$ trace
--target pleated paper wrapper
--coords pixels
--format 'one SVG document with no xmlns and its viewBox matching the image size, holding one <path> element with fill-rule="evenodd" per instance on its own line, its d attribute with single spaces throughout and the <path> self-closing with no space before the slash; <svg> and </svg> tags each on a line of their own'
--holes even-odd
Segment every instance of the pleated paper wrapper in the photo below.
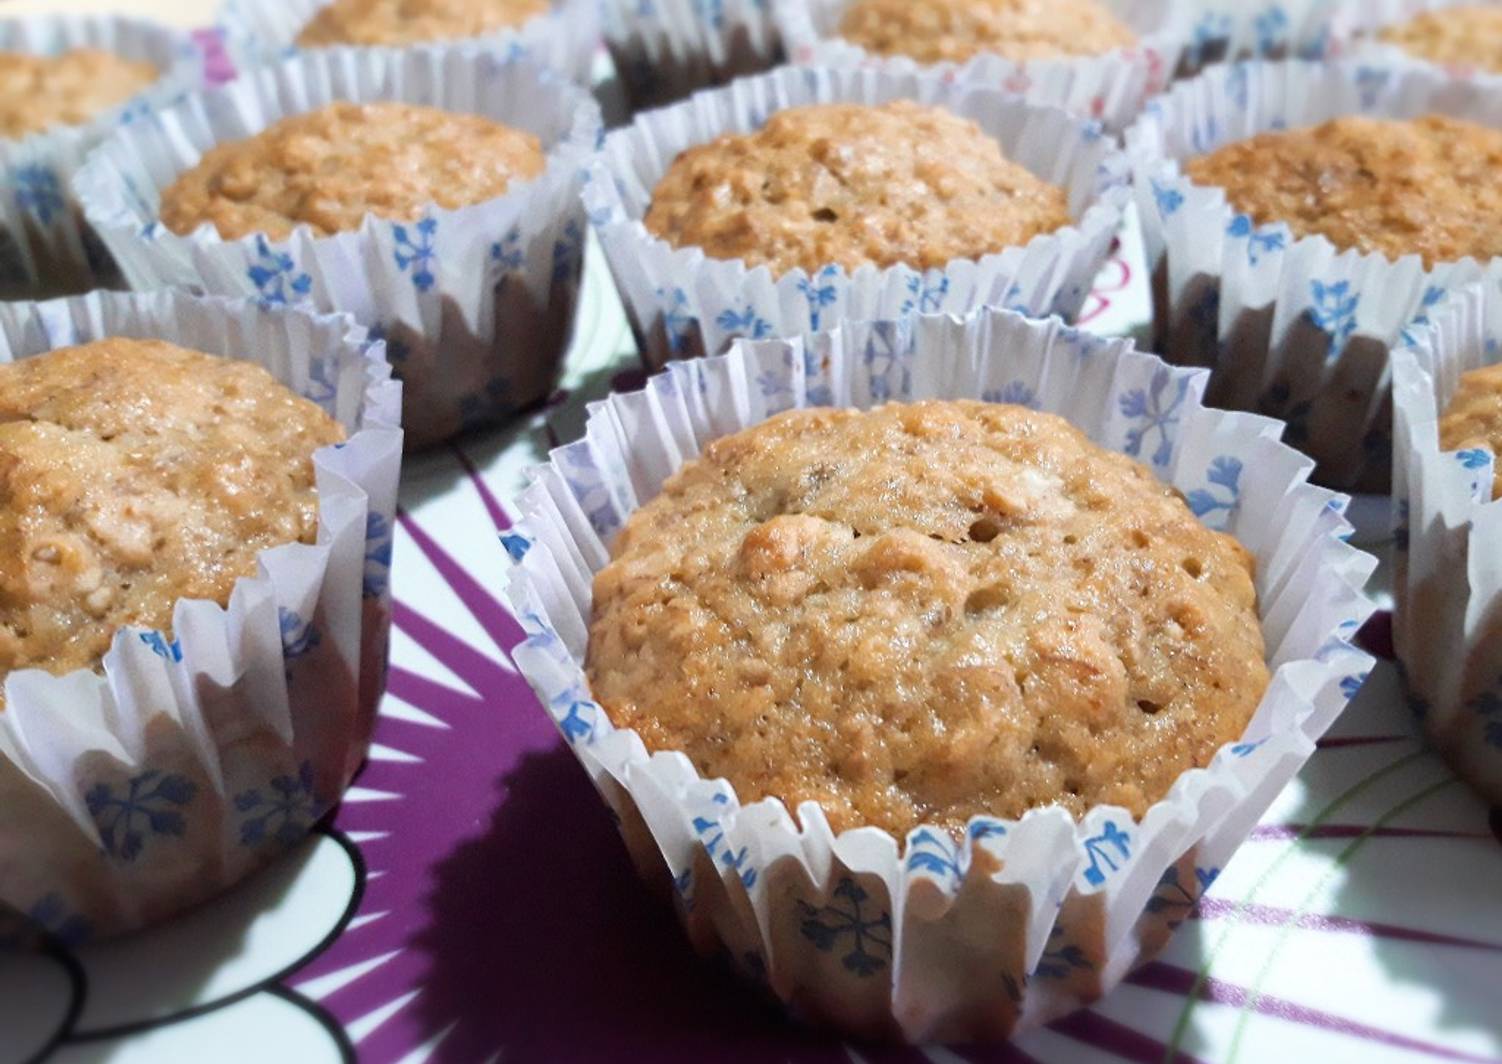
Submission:
<svg viewBox="0 0 1502 1064">
<path fill-rule="evenodd" d="M 76 180 L 77 195 L 132 286 L 140 291 L 167 285 L 350 314 L 382 339 L 405 389 L 408 447 L 414 448 L 501 420 L 547 399 L 554 390 L 572 334 L 583 256 L 585 221 L 579 194 L 581 171 L 602 133 L 598 107 L 587 93 L 525 59 L 510 60 L 470 49 L 423 48 L 392 51 L 361 49 L 312 49 L 121 130 L 95 154 Z M 418 220 L 392 221 L 368 215 L 357 230 L 321 236 L 300 224 L 285 241 L 258 234 L 227 241 L 208 222 L 186 235 L 175 234 L 158 221 L 162 191 L 215 145 L 252 136 L 282 118 L 338 101 L 394 100 L 478 114 L 537 134 L 549 156 L 545 171 L 534 180 L 515 183 L 502 197 L 448 211 L 431 205 Z"/>
<path fill-rule="evenodd" d="M 865 68 L 785 68 L 700 94 L 679 105 L 638 116 L 633 125 L 612 133 L 587 177 L 583 196 L 647 364 L 658 368 L 670 360 L 723 352 L 733 340 L 796 336 L 829 329 L 842 320 L 889 320 L 926 312 L 960 313 L 991 304 L 1038 315 L 1076 315 L 1110 249 L 1130 194 L 1127 162 L 1098 125 L 988 88 L 958 84 L 936 77 Z M 680 152 L 724 134 L 757 130 L 772 113 L 792 107 L 835 102 L 877 105 L 896 99 L 912 99 L 971 119 L 999 143 L 1005 156 L 1066 191 L 1073 223 L 1021 246 L 923 271 L 902 265 L 879 270 L 868 265 L 852 273 L 831 264 L 812 275 L 798 268 L 776 278 L 766 266 L 749 268 L 743 260 L 710 259 L 698 248 L 677 249 L 649 234 L 642 222 L 656 185 Z"/>
<path fill-rule="evenodd" d="M 1426 269 L 1416 254 L 1394 261 L 1381 255 L 1339 250 L 1322 236 L 1297 238 L 1283 222 L 1260 226 L 1229 204 L 1223 190 L 1194 185 L 1182 173 L 1183 160 L 1270 130 L 1311 126 L 1345 114 L 1412 119 L 1435 111 L 1502 127 L 1502 93 L 1422 67 L 1375 67 L 1356 62 L 1323 63 L 1289 62 L 1226 65 L 1174 86 L 1126 134 L 1148 262 L 1153 278 L 1158 350 L 1173 363 L 1210 366 L 1209 402 L 1281 418 L 1290 424 L 1285 439 L 1318 460 L 1316 479 L 1339 489 L 1380 495 L 1381 528 L 1363 529 L 1363 534 L 1385 534 L 1392 447 L 1389 349 L 1448 300 L 1450 293 L 1483 276 L 1502 277 L 1502 267 L 1465 260 Z"/>
<path fill-rule="evenodd" d="M 1455 769 L 1495 805 L 1502 805 L 1502 547 L 1502 502 L 1492 499 L 1496 455 L 1484 447 L 1447 451 L 1441 448 L 1437 420 L 1452 399 L 1462 373 L 1499 361 L 1498 334 L 1487 326 L 1492 315 L 1486 305 L 1500 299 L 1496 288 L 1478 286 L 1458 296 L 1393 357 L 1397 436 L 1394 503 L 1397 528 L 1395 642 L 1413 703 L 1429 735 Z"/>
<path fill-rule="evenodd" d="M 0 299 L 38 298 L 118 283 L 118 274 L 85 222 L 68 183 L 90 149 L 113 130 L 138 120 L 199 84 L 201 59 L 189 36 L 145 20 L 101 15 L 58 15 L 0 18 L 0 51 L 52 56 L 79 48 L 97 48 L 131 60 L 151 62 L 162 72 L 161 79 L 136 96 L 83 125 L 58 126 L 18 139 L 0 139 L 0 169 L 5 187 L 0 198 Z"/>
<path fill-rule="evenodd" d="M 1190 77 L 1213 64 L 1251 59 L 1276 59 L 1295 58 L 1313 60 L 1327 58 L 1339 43 L 1331 39 L 1331 15 L 1341 0 L 1182 0 L 1188 23 L 1186 42 L 1176 76 Z M 1348 0 L 1355 5 L 1368 0 Z"/>
<path fill-rule="evenodd" d="M 529 57 L 580 85 L 589 86 L 600 37 L 600 0 L 551 0 L 549 12 L 483 36 L 430 43 L 478 49 L 505 58 Z M 216 20 L 232 47 L 252 60 L 275 61 L 298 51 L 297 36 L 330 0 L 224 0 Z"/>
<path fill-rule="evenodd" d="M 1188 33 L 1185 9 L 1180 0 L 1104 0 L 1103 5 L 1138 36 L 1137 44 L 1100 55 L 1050 57 L 1019 61 L 986 52 L 964 62 L 921 63 L 904 56 L 879 56 L 838 35 L 843 17 L 854 0 L 772 0 L 775 19 L 788 54 L 794 63 L 832 66 L 880 65 L 902 72 L 925 72 L 1017 93 L 1036 103 L 1057 106 L 1103 123 L 1105 128 L 1118 132 L 1137 116 L 1148 98 L 1162 91 L 1180 64 Z"/>
<path fill-rule="evenodd" d="M 294 844 L 337 801 L 365 754 L 384 677 L 390 614 L 389 567 L 401 450 L 400 391 L 380 350 L 348 318 L 316 317 L 291 310 L 161 291 L 146 295 L 103 293 L 50 302 L 0 305 L 0 362 L 35 356 L 48 350 L 112 336 L 158 338 L 204 352 L 253 361 L 342 421 L 350 439 L 315 454 L 319 525 L 316 545 L 291 544 L 260 553 L 257 574 L 237 581 L 227 609 L 209 601 L 178 601 L 170 633 L 124 627 L 116 633 L 101 674 L 86 669 L 61 675 L 26 669 L 8 675 L 0 721 L 0 926 L 0 940 L 40 929 L 69 941 L 115 934 L 163 919 L 226 888 Z"/>
<path fill-rule="evenodd" d="M 735 78 L 764 71 L 780 64 L 785 56 L 767 0 L 602 0 L 604 37 L 625 95 L 635 109 L 644 110 L 669 104 L 704 88 L 726 84 Z"/>
<path fill-rule="evenodd" d="M 1276 422 L 1202 407 L 1203 372 L 1173 368 L 1129 346 L 1002 311 L 847 326 L 809 341 L 740 343 L 726 356 L 676 363 L 641 390 L 593 405 L 584 439 L 554 452 L 516 504 L 522 520 L 502 541 L 513 561 L 508 594 L 527 636 L 514 658 L 618 820 L 629 850 L 647 880 L 670 886 L 686 931 L 700 951 L 725 955 L 803 1017 L 861 1038 L 949 1041 L 998 1039 L 1051 1020 L 1099 997 L 1160 948 L 1281 788 L 1294 776 L 1369 669 L 1371 659 L 1349 642 L 1372 609 L 1361 590 L 1376 561 L 1344 542 L 1343 497 L 1305 483 L 1311 463 L 1277 441 Z M 1207 524 L 1232 532 L 1256 558 L 1259 601 L 1273 681 L 1240 741 L 1219 751 L 1207 768 L 1188 771 L 1139 824 L 1123 808 L 1095 807 L 1078 823 L 1059 807 L 1034 810 L 1015 822 L 976 817 L 960 844 L 942 829 L 921 828 L 902 840 L 868 827 L 833 836 L 817 804 L 805 803 L 794 818 L 775 798 L 742 807 L 727 781 L 701 779 L 682 753 L 648 753 L 635 732 L 615 728 L 592 696 L 583 670 L 593 575 L 608 562 L 610 542 L 632 512 L 709 442 L 791 408 L 821 404 L 865 408 L 890 400 L 1000 397 L 1064 415 L 1103 446 L 1135 457 L 1181 491 Z"/>
</svg>

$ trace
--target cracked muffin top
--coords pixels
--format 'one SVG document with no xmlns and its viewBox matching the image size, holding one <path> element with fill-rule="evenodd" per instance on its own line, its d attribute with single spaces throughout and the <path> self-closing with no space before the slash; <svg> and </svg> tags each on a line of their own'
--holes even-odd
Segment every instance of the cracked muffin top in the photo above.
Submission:
<svg viewBox="0 0 1502 1064">
<path fill-rule="evenodd" d="M 1231 538 L 1202 526 L 1178 495 L 1136 462 L 1099 448 L 1061 418 L 999 403 L 925 402 L 864 412 L 824 409 L 789 412 L 712 444 L 631 517 L 596 579 L 586 665 L 593 695 L 617 726 L 634 728 L 652 751 L 683 751 L 704 777 L 729 779 L 742 801 L 818 802 L 836 830 L 872 825 L 900 837 L 922 823 L 959 832 L 977 814 L 1008 818 L 1054 803 L 1078 816 L 1099 803 L 1119 804 L 1139 816 L 1180 777 L 1241 736 L 1269 681 L 1249 554 Z"/>
<path fill-rule="evenodd" d="M 1003 156 L 1000 146 L 974 123 L 938 108 L 896 100 L 881 106 L 832 104 L 797 107 L 775 113 L 760 130 L 750 134 L 729 134 L 682 152 L 657 184 L 644 223 L 648 231 L 676 247 L 700 247 L 710 258 L 743 260 L 750 266 L 768 265 L 776 276 L 799 267 L 811 273 L 831 264 L 853 271 L 865 264 L 883 268 L 901 263 L 923 269 L 946 266 L 953 259 L 976 259 L 1071 224 L 1066 193 Z"/>
<path fill-rule="evenodd" d="M 888 56 L 905 56 L 924 63 L 963 62 L 981 53 L 993 53 L 1014 61 L 1103 54 L 1136 44 L 1136 34 L 1097 0 L 853 0 L 842 14 L 839 36 L 871 52 Z"/>
<path fill-rule="evenodd" d="M 1439 420 L 1440 445 L 1445 452 L 1483 448 L 1495 456 L 1502 457 L 1502 363 L 1472 370 L 1461 375 L 1457 390 Z M 1502 498 L 1502 461 L 1495 466 L 1493 499 Z"/>
<path fill-rule="evenodd" d="M 1424 12 L 1406 22 L 1387 27 L 1379 32 L 1378 39 L 1395 46 L 1415 57 L 1446 66 L 1468 68 L 1502 74 L 1502 8 L 1491 5 L 1466 5 Z"/>
<path fill-rule="evenodd" d="M 1502 130 L 1441 115 L 1431 115 L 1413 120 L 1342 117 L 1312 128 L 1264 133 L 1188 161 L 1184 173 L 1197 184 L 1223 188 L 1231 205 L 1260 224 L 1286 222 L 1297 237 L 1322 235 L 1339 249 L 1382 254 L 1392 259 L 1418 253 L 1427 266 L 1472 257 L 1484 262 L 1502 253 L 1502 185 L 1495 176 L 1502 168 Z"/>
<path fill-rule="evenodd" d="M 548 11 L 548 0 L 335 0 L 319 10 L 298 34 L 295 43 L 300 46 L 358 45 L 371 46 L 405 45 L 482 36 L 519 25 Z"/>
<path fill-rule="evenodd" d="M 257 553 L 285 543 L 314 542 L 318 526 L 312 453 L 345 438 L 342 427 L 315 404 L 294 394 L 258 365 L 192 351 L 160 341 L 112 338 L 0 365 L 0 686 L 11 670 L 36 667 L 57 674 L 98 667 L 118 628 L 128 625 L 169 631 L 178 599 L 205 599 L 226 605 L 236 579 L 255 574 Z"/>
<path fill-rule="evenodd" d="M 162 73 L 151 63 L 129 60 L 99 49 L 79 48 L 52 57 L 15 52 L 0 52 L 0 137 L 19 138 L 57 126 L 85 124 L 123 103 L 158 80 Z"/>
<path fill-rule="evenodd" d="M 253 137 L 215 146 L 163 192 L 160 214 L 165 227 L 183 235 L 208 222 L 227 240 L 263 232 L 273 239 L 286 239 L 297 225 L 308 225 L 318 236 L 359 228 L 366 214 L 401 221 L 416 219 L 429 204 L 452 210 L 503 196 L 513 182 L 531 179 L 543 171 L 547 161 L 537 136 L 480 116 L 397 102 L 357 103 L 336 102 L 304 114 L 284 118 Z"/>
</svg>

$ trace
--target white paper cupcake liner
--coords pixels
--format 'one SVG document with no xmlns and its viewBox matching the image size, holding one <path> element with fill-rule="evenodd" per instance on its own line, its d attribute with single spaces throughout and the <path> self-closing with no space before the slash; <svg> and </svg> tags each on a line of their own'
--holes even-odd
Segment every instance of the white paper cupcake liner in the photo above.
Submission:
<svg viewBox="0 0 1502 1064">
<path fill-rule="evenodd" d="M 961 63 L 922 64 L 910 58 L 878 56 L 839 36 L 839 27 L 852 0 L 773 0 L 775 19 L 789 57 L 794 63 L 831 66 L 874 65 L 905 73 L 926 72 L 1021 94 L 1031 102 L 1060 107 L 1073 113 L 1100 121 L 1106 129 L 1118 132 L 1137 116 L 1146 100 L 1162 91 L 1179 65 L 1187 38 L 1187 24 L 1181 0 L 1103 0 L 1103 4 L 1139 36 L 1137 45 L 1102 55 L 1015 61 L 990 52 Z"/>
<path fill-rule="evenodd" d="M 1242 0 L 1213 0 L 1197 2 L 1187 1 L 1187 41 L 1178 70 L 1178 77 L 1189 77 L 1216 63 L 1239 60 L 1297 58 L 1313 60 L 1325 58 L 1335 45 L 1330 36 L 1330 12 L 1339 0 L 1271 0 L 1250 4 Z M 1351 0 L 1361 4 L 1368 0 Z"/>
<path fill-rule="evenodd" d="M 1404 668 L 1413 704 L 1432 740 L 1462 775 L 1493 803 L 1502 805 L 1502 546 L 1502 502 L 1491 499 L 1496 456 L 1484 448 L 1444 452 L 1439 443 L 1438 419 L 1453 397 L 1462 373 L 1502 359 L 1497 332 L 1488 330 L 1487 304 L 1499 300 L 1498 289 L 1478 286 L 1457 295 L 1393 357 L 1396 442 L 1394 469 L 1395 522 L 1398 528 L 1394 626 L 1395 647 Z"/>
<path fill-rule="evenodd" d="M 725 84 L 737 77 L 761 72 L 781 63 L 784 54 L 772 15 L 770 0 L 603 0 L 604 34 L 616 71 L 630 104 L 640 110 L 670 103 L 703 88 Z"/>
<path fill-rule="evenodd" d="M 133 60 L 154 63 L 162 73 L 160 80 L 140 94 L 83 125 L 57 127 L 19 139 L 0 139 L 0 170 L 5 185 L 0 194 L 0 298 L 24 298 L 69 291 L 76 292 L 117 281 L 115 270 L 85 225 L 69 181 L 91 148 L 117 126 L 129 124 L 198 86 L 200 59 L 190 37 L 145 20 L 109 16 L 58 15 L 0 19 L 0 51 L 53 55 L 81 47 L 97 48 Z"/>
<path fill-rule="evenodd" d="M 316 453 L 319 523 L 317 545 L 287 545 L 260 553 L 258 575 L 238 580 L 227 610 L 212 602 L 180 600 L 170 633 L 130 628 L 117 632 L 101 675 L 86 669 L 58 676 L 32 669 L 9 674 L 0 719 L 0 912 L 33 916 L 49 930 L 103 937 L 164 918 L 227 887 L 294 843 L 336 802 L 364 755 L 384 678 L 390 611 L 389 568 L 402 439 L 399 424 L 400 390 L 381 351 L 348 318 L 316 317 L 288 309 L 160 291 L 144 295 L 102 293 L 51 302 L 0 304 L 0 362 L 111 336 L 159 338 L 208 353 L 254 361 L 338 418 L 350 433 L 347 443 Z"/>
<path fill-rule="evenodd" d="M 528 637 L 514 657 L 618 819 L 642 874 L 673 885 L 682 922 L 700 950 L 724 952 L 801 1014 L 860 1037 L 948 1041 L 998 1038 L 1036 1025 L 1100 996 L 1160 947 L 1363 680 L 1372 660 L 1349 642 L 1372 609 L 1360 590 L 1376 562 L 1344 542 L 1343 497 L 1305 483 L 1310 462 L 1279 442 L 1275 421 L 1202 407 L 1203 371 L 1175 369 L 1119 340 L 1103 340 L 1048 322 L 990 309 L 967 317 L 847 325 L 809 341 L 738 343 L 727 356 L 676 363 L 641 390 L 592 406 L 584 439 L 555 451 L 517 503 L 522 521 L 502 539 L 514 563 L 508 593 Z M 1036 810 L 1016 821 L 975 818 L 960 846 L 942 829 L 917 829 L 902 842 L 872 827 L 833 836 L 817 804 L 802 805 L 796 822 L 774 798 L 742 807 L 726 781 L 703 780 L 679 753 L 648 754 L 635 732 L 615 728 L 591 695 L 583 670 L 593 575 L 609 561 L 609 543 L 631 512 L 710 441 L 790 408 L 824 403 L 864 408 L 889 400 L 998 397 L 1065 415 L 1101 445 L 1136 457 L 1182 491 L 1207 524 L 1231 531 L 1256 557 L 1260 607 L 1274 679 L 1241 741 L 1220 751 L 1207 769 L 1188 771 L 1139 824 L 1122 808 L 1097 807 L 1078 823 L 1059 807 Z"/>
<path fill-rule="evenodd" d="M 575 83 L 586 87 L 591 82 L 594 59 L 600 40 L 600 0 L 553 0 L 549 12 L 514 26 L 480 37 L 430 43 L 438 45 L 480 49 L 509 59 L 527 57 L 564 75 Z M 278 61 L 302 50 L 295 43 L 298 34 L 329 0 L 223 0 L 216 22 L 224 29 L 227 39 L 241 54 L 263 61 Z"/>
<path fill-rule="evenodd" d="M 1463 260 L 1426 270 L 1417 255 L 1393 261 L 1379 254 L 1342 253 L 1321 236 L 1296 239 L 1284 223 L 1257 226 L 1228 203 L 1222 189 L 1194 185 L 1182 174 L 1182 161 L 1268 130 L 1308 126 L 1350 113 L 1409 119 L 1436 111 L 1502 127 L 1502 93 L 1450 78 L 1431 67 L 1384 68 L 1349 62 L 1325 64 L 1291 61 L 1223 66 L 1176 86 L 1153 104 L 1126 135 L 1149 267 L 1154 276 L 1157 349 L 1174 363 L 1211 366 L 1208 400 L 1223 407 L 1258 411 L 1289 422 L 1288 441 L 1318 460 L 1317 480 L 1343 490 L 1386 493 L 1390 481 L 1391 407 L 1388 351 L 1414 319 L 1421 323 L 1455 289 L 1486 275 L 1502 278 L 1502 265 Z"/>
<path fill-rule="evenodd" d="M 1004 306 L 1036 316 L 1077 314 L 1109 250 L 1130 195 L 1127 161 L 1096 125 L 985 87 L 958 84 L 937 77 L 864 68 L 805 68 L 785 68 L 698 95 L 680 105 L 639 116 L 631 127 L 612 133 L 587 176 L 583 196 L 647 364 L 724 351 L 734 339 L 796 336 L 828 329 L 841 320 L 894 320 L 925 312 L 962 313 L 984 305 Z M 642 222 L 655 186 L 681 151 L 727 132 L 753 132 L 775 111 L 813 103 L 852 102 L 876 105 L 895 99 L 911 99 L 946 109 L 978 123 L 1010 159 L 1067 191 L 1073 224 L 1018 247 L 924 271 L 901 265 L 881 270 L 866 266 L 852 273 L 831 265 L 812 276 L 800 268 L 775 278 L 767 267 L 749 268 L 744 261 L 712 259 L 696 248 L 677 249 L 648 233 Z"/>
<path fill-rule="evenodd" d="M 391 360 L 406 387 L 408 447 L 418 447 L 500 419 L 548 398 L 556 382 L 570 338 L 582 266 L 586 222 L 579 196 L 582 166 L 596 148 L 601 131 L 599 108 L 588 94 L 527 60 L 508 60 L 473 50 L 426 48 L 398 50 L 313 49 L 121 130 L 94 153 L 74 182 L 80 201 L 134 289 L 179 286 L 220 294 L 349 313 L 387 341 Z M 337 101 L 397 100 L 479 114 L 536 133 L 549 153 L 545 173 L 490 201 L 450 211 L 431 206 L 419 221 L 395 222 L 368 215 L 358 230 L 320 237 L 301 225 L 283 242 L 256 235 L 226 241 L 208 223 L 181 237 L 158 222 L 161 192 L 215 144 L 249 137 L 284 117 Z"/>
</svg>

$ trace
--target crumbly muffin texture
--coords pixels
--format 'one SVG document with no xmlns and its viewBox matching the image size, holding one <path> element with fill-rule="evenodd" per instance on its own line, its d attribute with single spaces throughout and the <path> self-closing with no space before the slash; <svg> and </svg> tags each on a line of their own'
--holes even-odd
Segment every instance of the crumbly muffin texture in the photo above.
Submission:
<svg viewBox="0 0 1502 1064">
<path fill-rule="evenodd" d="M 1439 421 L 1440 447 L 1446 451 L 1483 449 L 1502 457 L 1502 363 L 1470 371 L 1462 375 L 1455 393 Z M 1502 463 L 1498 463 L 1494 478 L 1493 499 L 1502 498 Z"/>
<path fill-rule="evenodd" d="M 869 51 L 886 56 L 905 56 L 924 63 L 962 62 L 982 53 L 992 53 L 1014 61 L 1103 54 L 1136 44 L 1135 33 L 1097 0 L 855 0 L 846 9 L 838 29 L 841 37 Z"/>
<path fill-rule="evenodd" d="M 258 366 L 185 349 L 165 342 L 111 338 L 0 366 L 0 685 L 11 670 L 36 667 L 57 674 L 98 667 L 118 628 L 126 624 L 170 631 L 176 601 L 186 598 L 227 603 L 236 579 L 256 573 L 256 553 L 281 544 L 314 541 L 318 527 L 312 453 L 345 437 L 341 426 L 314 404 L 293 394 Z"/>
<path fill-rule="evenodd" d="M 1180 497 L 1139 464 L 1098 448 L 1061 418 L 1012 406 L 973 402 L 927 402 L 866 411 L 793 411 L 712 444 L 631 518 L 596 581 L 586 664 L 592 691 L 615 725 L 636 729 L 650 750 L 682 750 L 706 778 L 727 778 L 745 803 L 774 795 L 788 805 L 818 801 L 837 830 L 873 825 L 899 836 L 925 822 L 958 832 L 973 815 L 1013 816 L 1056 803 L 1077 816 L 1099 803 L 1117 803 L 1140 815 L 1184 773 L 1242 734 L 1268 683 L 1249 554 L 1232 539 L 1199 524 Z"/>
<path fill-rule="evenodd" d="M 343 44 L 374 46 L 404 45 L 476 37 L 519 25 L 548 11 L 548 0 L 336 0 L 319 10 L 300 32 L 295 41 L 299 46 L 323 46 Z"/>
<path fill-rule="evenodd" d="M 79 48 L 52 57 L 13 52 L 0 52 L 0 136 L 17 139 L 52 127 L 87 123 L 114 107 L 124 103 L 159 79 L 161 72 L 152 63 L 129 60 L 99 49 Z"/>
<path fill-rule="evenodd" d="M 1323 235 L 1340 249 L 1382 254 L 1392 259 L 1418 253 L 1427 266 L 1473 257 L 1483 262 L 1502 253 L 1502 185 L 1496 178 L 1502 167 L 1502 130 L 1442 115 L 1430 115 L 1411 121 L 1344 116 L 1316 127 L 1265 133 L 1188 161 L 1185 172 L 1196 184 L 1223 187 L 1232 206 L 1261 224 L 1285 221 L 1296 236 Z"/>
<path fill-rule="evenodd" d="M 282 119 L 254 137 L 215 146 L 162 193 L 161 220 L 173 233 L 186 234 L 207 221 L 227 240 L 257 233 L 284 240 L 297 225 L 307 225 L 319 236 L 358 228 L 367 214 L 394 220 L 415 220 L 430 204 L 452 210 L 502 196 L 513 182 L 535 178 L 547 163 L 538 137 L 480 116 L 397 102 L 358 103 L 336 102 L 311 112 Z"/>
<path fill-rule="evenodd" d="M 1439 64 L 1502 73 L 1502 7 L 1491 5 L 1466 5 L 1425 12 L 1406 22 L 1384 28 L 1378 35 L 1379 39 L 1397 47 L 1415 57 Z"/>
<path fill-rule="evenodd" d="M 677 247 L 699 247 L 712 258 L 744 260 L 749 266 L 768 265 L 776 275 L 798 268 L 813 272 L 833 263 L 851 271 L 868 264 L 883 268 L 900 263 L 919 268 L 941 267 L 955 259 L 976 259 L 1070 223 L 1066 193 L 1005 158 L 998 144 L 972 122 L 942 110 L 905 100 L 876 107 L 850 104 L 811 105 L 778 112 L 755 134 L 724 136 L 681 153 L 657 185 L 644 224 L 650 232 Z"/>
</svg>

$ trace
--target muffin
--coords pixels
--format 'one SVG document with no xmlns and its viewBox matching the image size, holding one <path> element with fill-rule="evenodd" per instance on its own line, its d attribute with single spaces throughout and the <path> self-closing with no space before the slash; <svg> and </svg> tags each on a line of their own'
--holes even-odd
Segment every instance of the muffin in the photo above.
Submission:
<svg viewBox="0 0 1502 1064">
<path fill-rule="evenodd" d="M 682 750 L 706 779 L 728 779 L 742 801 L 818 802 L 834 831 L 874 825 L 900 839 L 922 823 L 959 835 L 972 817 L 1018 818 L 1029 809 L 1057 803 L 1077 817 L 1098 805 L 1120 805 L 1140 817 L 1179 777 L 1240 736 L 1269 683 L 1249 555 L 1234 540 L 1199 523 L 1181 497 L 1128 457 L 1104 451 L 1060 417 L 1013 406 L 957 401 L 884 406 L 871 411 L 794 411 L 715 442 L 631 517 L 595 582 L 587 670 L 592 691 L 616 727 L 635 729 L 650 750 Z"/>
<path fill-rule="evenodd" d="M 346 44 L 366 46 L 398 46 L 482 36 L 519 25 L 550 10 L 547 0 L 335 0 L 318 10 L 297 35 L 295 44 L 306 47 Z"/>
<path fill-rule="evenodd" d="M 900 263 L 923 269 L 940 268 L 955 259 L 974 259 L 1070 224 L 1066 193 L 1005 158 L 999 145 L 973 122 L 936 108 L 900 99 L 880 106 L 830 104 L 796 107 L 776 113 L 755 133 L 725 135 L 681 153 L 657 184 L 644 222 L 648 231 L 676 247 L 698 247 L 711 257 L 769 266 L 776 276 L 797 268 L 813 273 L 830 264 L 852 271 L 868 265 L 881 269 Z"/>
<path fill-rule="evenodd" d="M 1305 129 L 1266 132 L 1187 161 L 1184 173 L 1197 184 L 1223 189 L 1232 206 L 1258 225 L 1285 222 L 1296 237 L 1322 235 L 1340 249 L 1381 254 L 1392 260 L 1420 254 L 1426 267 L 1470 257 L 1484 261 L 1502 253 L 1502 185 L 1495 176 L 1502 170 L 1502 130 L 1440 113 L 1409 120 L 1346 115 Z"/>
<path fill-rule="evenodd" d="M 1441 449 L 1446 452 L 1455 452 L 1484 450 L 1494 456 L 1502 456 L 1502 363 L 1471 370 L 1462 375 L 1455 391 L 1439 420 L 1439 440 Z M 1502 499 L 1502 463 L 1495 467 L 1492 498 Z"/>
<path fill-rule="evenodd" d="M 513 183 L 534 178 L 546 167 L 538 137 L 481 116 L 398 102 L 335 103 L 281 120 L 253 137 L 212 147 L 194 167 L 177 178 L 162 194 L 161 222 L 175 233 L 186 234 L 207 222 L 226 240 L 261 232 L 276 240 L 285 240 L 296 226 L 306 225 L 319 237 L 358 228 L 366 215 L 399 220 L 413 220 L 434 204 L 448 211 L 502 196 Z"/>
<path fill-rule="evenodd" d="M 1492 73 L 1502 73 L 1502 6 L 1474 4 L 1457 6 L 1423 12 L 1405 22 L 1385 27 L 1377 33 L 1377 40 L 1397 48 L 1413 57 L 1447 66 L 1472 69 Z"/>
<path fill-rule="evenodd" d="M 237 579 L 255 574 L 258 553 L 282 544 L 315 541 L 318 524 L 312 453 L 346 438 L 338 422 L 251 363 L 215 357 L 159 341 L 109 338 L 0 366 L 0 639 L 0 685 L 13 669 L 39 668 L 55 674 L 98 668 L 118 629 L 126 625 L 168 631 L 180 599 L 205 599 L 225 606 Z"/>
<path fill-rule="evenodd" d="M 55 126 L 81 125 L 122 104 L 158 80 L 162 72 L 150 62 L 132 60 L 95 48 L 73 48 L 56 55 L 36 55 L 0 50 L 0 136 L 17 139 Z"/>
<path fill-rule="evenodd" d="M 1138 36 L 1097 0 L 853 0 L 845 10 L 839 24 L 840 37 L 881 56 L 904 55 L 924 63 L 963 62 L 981 53 L 993 53 L 1014 61 L 1067 56 L 1099 55 L 1135 45 Z"/>
</svg>

